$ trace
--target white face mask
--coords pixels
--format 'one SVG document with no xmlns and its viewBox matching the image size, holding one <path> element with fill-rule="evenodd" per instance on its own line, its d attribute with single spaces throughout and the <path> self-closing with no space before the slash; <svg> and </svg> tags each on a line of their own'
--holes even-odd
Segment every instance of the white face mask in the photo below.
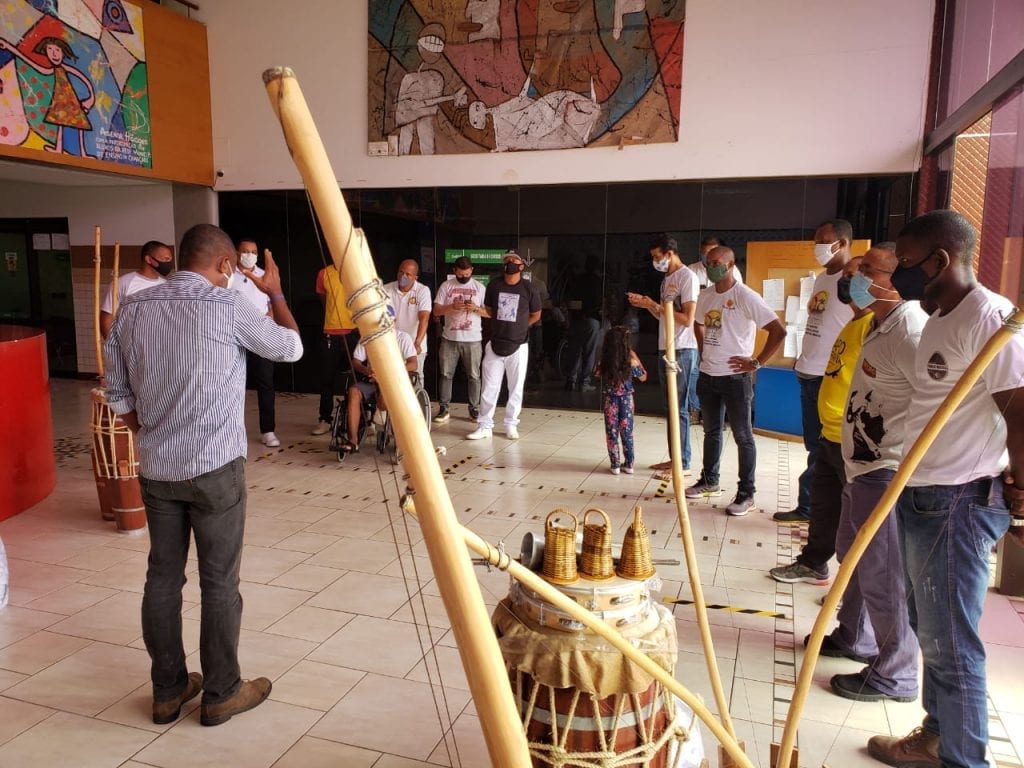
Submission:
<svg viewBox="0 0 1024 768">
<path fill-rule="evenodd" d="M 242 268 L 250 270 L 256 266 L 257 260 L 257 254 L 254 252 L 242 252 L 239 256 L 239 262 Z"/>
<path fill-rule="evenodd" d="M 832 250 L 832 246 L 836 243 L 831 243 L 827 244 L 814 244 L 814 256 L 816 260 L 821 266 L 825 266 L 831 261 L 835 254 Z"/>
<path fill-rule="evenodd" d="M 663 273 L 667 271 L 670 265 L 671 261 L 669 257 L 664 258 L 653 262 L 653 267 L 658 271 Z"/>
<path fill-rule="evenodd" d="M 225 277 L 227 281 L 225 288 L 229 290 L 232 289 L 236 282 L 237 274 L 233 268 L 230 274 L 220 273 Z"/>
</svg>

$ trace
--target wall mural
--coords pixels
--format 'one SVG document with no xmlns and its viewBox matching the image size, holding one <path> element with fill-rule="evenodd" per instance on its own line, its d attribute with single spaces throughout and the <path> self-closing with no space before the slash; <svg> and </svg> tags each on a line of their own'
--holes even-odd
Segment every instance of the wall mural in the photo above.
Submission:
<svg viewBox="0 0 1024 768">
<path fill-rule="evenodd" d="M 494 151 L 559 149 L 616 145 L 626 142 L 673 142 L 678 140 L 685 0 L 369 0 L 369 140 L 397 142 L 398 154 L 449 154 Z"/>
<path fill-rule="evenodd" d="M 141 9 L 121 0 L 0 0 L 0 145 L 18 146 L 54 153 L 93 158 L 121 164 L 146 167 L 152 166 L 148 83 Z"/>
</svg>

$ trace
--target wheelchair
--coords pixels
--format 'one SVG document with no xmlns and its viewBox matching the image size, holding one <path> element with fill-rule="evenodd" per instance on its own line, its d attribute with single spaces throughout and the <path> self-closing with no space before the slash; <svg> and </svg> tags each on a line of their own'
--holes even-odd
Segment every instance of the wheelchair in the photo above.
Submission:
<svg viewBox="0 0 1024 768">
<path fill-rule="evenodd" d="M 357 447 L 361 446 L 372 425 L 376 432 L 376 449 L 380 455 L 388 454 L 392 463 L 397 464 L 400 458 L 391 418 L 388 411 L 377 412 L 377 395 L 363 397 L 358 434 L 352 441 Z M 349 452 L 341 448 L 349 440 L 347 408 L 348 391 L 351 384 L 351 373 L 344 380 L 344 394 L 335 398 L 335 407 L 331 426 L 329 450 L 335 451 L 339 462 L 344 462 Z M 409 374 L 419 408 L 429 433 L 431 425 L 431 405 L 429 395 L 423 387 L 420 375 L 416 371 Z"/>
</svg>

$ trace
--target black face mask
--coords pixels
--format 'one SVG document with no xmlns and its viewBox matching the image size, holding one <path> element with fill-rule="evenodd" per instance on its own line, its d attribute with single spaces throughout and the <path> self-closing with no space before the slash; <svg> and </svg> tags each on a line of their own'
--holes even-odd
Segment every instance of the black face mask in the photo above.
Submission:
<svg viewBox="0 0 1024 768">
<path fill-rule="evenodd" d="M 165 277 L 173 271 L 174 267 L 173 261 L 163 261 L 153 260 L 156 261 L 154 268 L 161 276 Z"/>
<path fill-rule="evenodd" d="M 460 276 L 456 276 L 457 281 L 461 284 L 465 284 L 469 282 L 471 278 L 471 276 Z"/>
<path fill-rule="evenodd" d="M 911 267 L 898 266 L 891 276 L 892 285 L 904 300 L 920 301 L 923 297 L 926 286 L 934 280 L 937 275 L 929 277 L 922 267 L 923 263 L 931 259 L 934 254 L 930 254 L 924 260 Z"/>
<path fill-rule="evenodd" d="M 519 273 L 522 269 L 522 265 L 515 262 L 509 262 L 505 264 L 504 269 L 505 274 L 510 275 L 514 275 Z"/>
<path fill-rule="evenodd" d="M 837 281 L 837 297 L 841 303 L 848 305 L 851 303 L 850 285 L 853 277 L 844 275 Z"/>
</svg>

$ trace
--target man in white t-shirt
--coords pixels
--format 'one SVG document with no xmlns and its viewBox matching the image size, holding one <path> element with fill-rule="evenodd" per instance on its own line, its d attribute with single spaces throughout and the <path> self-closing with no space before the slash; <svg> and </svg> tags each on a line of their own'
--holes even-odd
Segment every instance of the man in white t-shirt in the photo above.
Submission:
<svg viewBox="0 0 1024 768">
<path fill-rule="evenodd" d="M 821 424 L 818 414 L 818 396 L 822 380 L 833 346 L 840 331 L 853 318 L 853 309 L 839 300 L 838 289 L 846 263 L 850 260 L 850 248 L 853 237 L 852 225 L 847 220 L 833 219 L 820 225 L 815 233 L 814 258 L 824 269 L 815 279 L 811 298 L 807 309 L 808 315 L 801 353 L 794 367 L 800 390 L 803 441 L 808 454 L 806 469 L 800 474 L 797 506 L 794 510 L 777 512 L 772 516 L 778 523 L 803 523 L 810 519 L 811 480 L 821 432 Z"/>
<path fill-rule="evenodd" d="M 661 284 L 659 301 L 641 294 L 627 293 L 627 299 L 632 306 L 646 310 L 659 320 L 658 340 L 660 381 L 666 382 L 664 352 L 667 348 L 665 322 L 662 315 L 664 302 L 673 301 L 675 327 L 673 343 L 679 370 L 676 377 L 676 384 L 683 469 L 689 469 L 691 461 L 690 418 L 691 406 L 689 402 L 690 380 L 697 354 L 697 343 L 693 327 L 698 292 L 696 279 L 691 271 L 685 267 L 679 256 L 677 242 L 666 234 L 662 234 L 651 244 L 650 251 L 653 267 L 665 275 Z M 671 470 L 671 460 L 654 464 L 651 468 L 661 471 Z"/>
<path fill-rule="evenodd" d="M 444 325 L 439 350 L 440 379 L 438 396 L 439 410 L 432 420 L 440 425 L 450 419 L 449 408 L 452 392 L 452 381 L 460 359 L 468 380 L 469 415 L 472 420 L 478 419 L 480 404 L 480 373 L 482 354 L 482 335 L 480 309 L 484 304 L 485 286 L 473 278 L 473 265 L 467 257 L 461 256 L 454 263 L 453 275 L 439 287 L 434 303 L 433 313 L 436 318 L 443 319 Z"/>
<path fill-rule="evenodd" d="M 173 253 L 171 247 L 159 241 L 148 241 L 141 248 L 141 265 L 139 269 L 120 275 L 117 282 L 117 302 L 119 306 L 127 296 L 155 286 L 165 282 L 165 277 L 174 269 Z M 100 323 L 101 336 L 105 339 L 109 333 L 114 320 L 112 291 L 109 287 L 101 304 Z"/>
<path fill-rule="evenodd" d="M 737 283 L 731 275 L 735 260 L 732 250 L 719 245 L 708 254 L 708 275 L 714 286 L 701 293 L 696 306 L 695 333 L 700 349 L 700 371 L 698 385 L 704 431 L 703 469 L 697 482 L 686 489 L 686 498 L 693 499 L 721 495 L 719 471 L 723 440 L 723 418 L 726 412 L 738 450 L 739 482 L 735 500 L 726 507 L 728 515 L 743 516 L 754 507 L 756 454 L 751 421 L 753 391 L 752 374 L 775 353 L 784 341 L 786 331 L 775 313 L 760 296 L 747 286 Z M 768 332 L 768 338 L 760 355 L 753 356 L 758 327 Z"/>
<path fill-rule="evenodd" d="M 907 737 L 873 736 L 868 743 L 869 755 L 887 764 L 987 767 L 988 717 L 984 644 L 978 632 L 990 577 L 989 559 L 992 549 L 1009 529 L 1018 544 L 1024 540 L 1024 346 L 1019 333 L 996 355 L 925 453 L 899 500 L 897 510 L 909 596 L 909 616 L 922 650 L 924 722 Z M 931 314 L 922 332 L 914 361 L 914 388 L 905 422 L 904 457 L 983 346 L 1013 310 L 1013 303 L 977 284 L 972 265 L 976 234 L 969 222 L 955 211 L 941 210 L 915 218 L 902 230 L 895 249 L 899 265 L 891 281 L 904 299 L 918 299 Z"/>
<path fill-rule="evenodd" d="M 274 362 L 247 350 L 247 366 L 248 380 L 257 393 L 257 399 L 261 442 L 268 447 L 279 447 L 280 442 L 275 432 L 276 426 L 274 372 Z M 257 266 L 258 251 L 256 243 L 251 238 L 238 241 L 237 249 L 239 258 L 238 262 L 241 269 L 231 283 L 231 288 L 243 294 L 261 314 L 272 316 L 271 307 L 271 298 L 257 287 L 246 273 L 258 278 L 264 276 L 264 270 Z M 270 250 L 265 250 L 265 259 Z"/>
<path fill-rule="evenodd" d="M 427 353 L 426 335 L 431 314 L 431 297 L 429 288 L 418 281 L 419 266 L 413 259 L 402 261 L 399 266 L 396 280 L 383 286 L 396 313 L 396 327 L 408 334 L 413 340 L 418 359 L 417 370 L 422 376 L 424 363 Z"/>
</svg>

